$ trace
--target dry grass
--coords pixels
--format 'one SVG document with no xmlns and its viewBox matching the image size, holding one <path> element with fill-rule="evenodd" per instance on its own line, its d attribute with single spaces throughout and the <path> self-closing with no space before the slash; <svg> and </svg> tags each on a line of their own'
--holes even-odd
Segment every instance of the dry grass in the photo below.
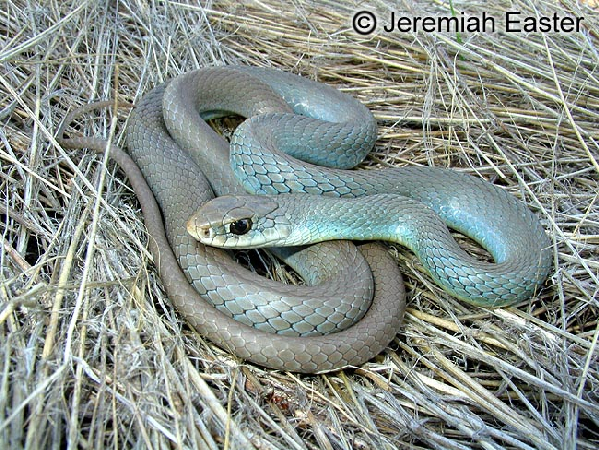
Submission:
<svg viewBox="0 0 599 450">
<path fill-rule="evenodd" d="M 599 446 L 598 296 L 599 244 L 599 22 L 597 13 L 570 0 L 559 4 L 535 1 L 537 14 L 566 13 L 586 17 L 582 34 L 385 34 L 361 38 L 349 28 L 353 11 L 360 9 L 386 11 L 383 1 L 344 7 L 333 1 L 280 3 L 273 0 L 243 3 L 225 0 L 201 7 L 193 2 L 97 2 L 0 0 L 0 131 L 1 261 L 0 448 L 179 448 L 336 449 L 447 448 L 590 449 Z M 374 111 L 380 126 L 378 145 L 369 165 L 424 164 L 460 168 L 504 186 L 538 213 L 554 243 L 555 271 L 540 295 L 514 308 L 492 311 L 470 307 L 447 297 L 421 270 L 409 251 L 395 251 L 409 288 L 409 308 L 404 326 L 386 352 L 359 369 L 319 376 L 300 376 L 266 370 L 239 362 L 193 333 L 176 314 L 162 290 L 146 248 L 147 238 L 136 200 L 118 170 L 90 153 L 63 150 L 52 137 L 67 110 L 88 102 L 117 96 L 133 102 L 158 82 L 196 67 L 233 62 L 278 67 L 329 83 L 355 95 Z M 445 2 L 398 2 L 392 9 L 417 15 L 450 14 Z M 454 2 L 455 10 L 503 17 L 502 3 L 492 6 L 481 2 Z M 107 135 L 111 119 L 100 115 L 80 126 L 87 135 Z M 508 9 L 534 15 L 533 2 L 514 0 Z M 123 121 L 116 136 L 122 139 Z"/>
</svg>

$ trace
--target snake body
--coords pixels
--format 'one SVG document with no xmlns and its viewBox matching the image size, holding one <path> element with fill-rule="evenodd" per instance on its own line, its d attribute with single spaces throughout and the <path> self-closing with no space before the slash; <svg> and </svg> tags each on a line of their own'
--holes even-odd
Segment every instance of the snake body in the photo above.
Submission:
<svg viewBox="0 0 599 450">
<path fill-rule="evenodd" d="M 186 231 L 186 221 L 212 197 L 212 193 L 241 195 L 245 189 L 261 194 L 298 192 L 346 197 L 394 192 L 428 204 L 446 223 L 484 244 L 503 268 L 510 268 L 515 255 L 519 272 L 519 256 L 525 258 L 524 276 L 517 278 L 507 269 L 507 296 L 498 287 L 483 287 L 490 276 L 486 266 L 476 276 L 484 291 L 482 299 L 471 294 L 461 297 L 486 306 L 511 303 L 532 293 L 544 279 L 550 267 L 547 239 L 535 216 L 506 192 L 478 179 L 433 168 L 386 169 L 372 179 L 373 171 L 341 171 L 361 160 L 372 145 L 375 135 L 374 119 L 361 104 L 334 89 L 283 72 L 253 68 L 209 68 L 185 74 L 145 95 L 131 115 L 126 141 L 134 163 L 118 150 L 112 153 L 129 177 L 142 205 L 151 240 L 152 252 L 169 298 L 191 325 L 213 342 L 240 357 L 273 368 L 312 373 L 359 365 L 380 352 L 393 338 L 401 322 L 405 305 L 403 287 L 397 266 L 377 243 L 359 247 L 372 271 L 376 293 L 368 310 L 358 302 L 371 290 L 365 262 L 350 244 L 338 242 L 280 253 L 292 264 L 308 269 L 305 276 L 314 286 L 281 286 L 240 268 L 225 251 L 200 245 Z M 229 146 L 206 125 L 202 118 L 218 117 L 232 112 L 251 118 L 237 128 L 232 141 L 234 171 L 247 170 L 249 176 L 240 183 L 228 168 Z M 290 325 L 292 316 L 298 316 L 306 307 L 310 322 L 318 315 L 319 321 L 314 328 Z M 280 331 L 288 326 L 295 335 L 332 330 L 337 332 L 325 335 L 294 336 L 269 334 L 266 329 Z M 259 329 L 234 319 L 250 309 L 260 316 L 252 321 Z M 296 304 L 282 314 L 267 303 L 259 304 L 266 297 L 281 305 Z M 337 157 L 332 162 L 310 149 L 322 146 Z M 469 273 L 464 278 L 455 264 L 456 278 L 468 292 Z M 431 260 L 451 258 L 435 249 L 429 251 Z M 311 162 L 299 163 L 292 156 L 280 155 L 279 148 Z M 340 313 L 335 309 L 348 300 L 352 306 Z M 514 230 L 502 232 L 508 222 L 516 223 Z M 316 306 L 319 299 L 332 299 L 328 305 Z M 311 164 L 326 164 L 339 169 L 317 167 Z M 363 317 L 350 327 L 346 321 Z M 199 166 L 208 177 L 195 172 Z M 165 218 L 163 224 L 156 200 Z M 357 152 L 347 160 L 350 150 Z M 441 278 L 449 272 L 443 268 Z"/>
</svg>

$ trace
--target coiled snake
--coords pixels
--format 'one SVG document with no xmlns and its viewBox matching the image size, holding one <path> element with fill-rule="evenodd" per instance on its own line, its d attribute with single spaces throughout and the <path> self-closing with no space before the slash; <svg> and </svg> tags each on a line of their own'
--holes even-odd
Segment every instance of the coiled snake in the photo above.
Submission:
<svg viewBox="0 0 599 450">
<path fill-rule="evenodd" d="M 283 241 L 280 237 L 294 233 L 287 222 L 296 218 L 312 236 L 317 231 L 333 231 L 329 238 L 353 237 L 361 239 L 386 238 L 400 231 L 397 241 L 413 249 L 431 275 L 446 291 L 468 302 L 483 306 L 503 306 L 530 297 L 545 279 L 550 269 L 549 241 L 535 216 L 513 197 L 490 183 L 445 169 L 417 167 L 371 171 L 342 170 L 361 162 L 376 138 L 375 121 L 366 108 L 353 99 L 329 87 L 284 72 L 248 67 L 207 68 L 183 75 L 145 95 L 131 115 L 126 142 L 135 164 L 117 148 L 111 153 L 129 177 L 141 203 L 155 261 L 171 302 L 201 334 L 238 356 L 272 368 L 311 373 L 358 365 L 380 352 L 394 336 L 402 320 L 405 303 L 403 287 L 397 266 L 377 243 L 359 247 L 368 264 L 351 245 L 343 241 L 278 252 L 314 286 L 283 286 L 258 276 L 238 266 L 225 251 L 200 245 L 187 234 L 186 225 L 198 237 L 222 246 L 236 247 L 240 237 L 249 237 L 250 246 L 305 244 L 306 240 Z M 233 136 L 231 163 L 228 145 L 202 120 L 234 113 L 251 118 L 238 127 Z M 476 240 L 493 255 L 496 263 L 483 263 L 467 255 L 451 238 L 444 223 Z M 224 197 L 196 212 L 215 192 L 219 195 L 243 195 L 245 189 L 258 194 L 303 193 L 298 202 L 301 214 L 273 208 L 296 194 L 267 197 Z M 366 235 L 368 213 L 363 205 L 368 205 L 385 231 Z M 339 222 L 312 226 L 312 218 L 339 213 Z M 361 303 L 371 292 L 370 265 L 376 291 L 371 305 Z M 360 198 L 346 201 L 338 197 L 371 196 L 359 207 Z M 228 166 L 246 174 L 240 184 Z M 382 226 L 382 219 L 395 217 L 394 225 Z M 309 162 L 303 164 L 279 149 Z M 164 216 L 165 232 L 155 198 Z M 247 231 L 259 231 L 257 239 Z M 308 319 L 294 323 L 303 314 Z M 269 331 L 288 333 L 274 336 Z"/>
</svg>

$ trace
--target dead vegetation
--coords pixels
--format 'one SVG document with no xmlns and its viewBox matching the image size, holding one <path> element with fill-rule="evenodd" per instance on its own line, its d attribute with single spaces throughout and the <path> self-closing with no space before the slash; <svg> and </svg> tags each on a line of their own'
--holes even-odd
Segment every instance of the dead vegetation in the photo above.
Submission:
<svg viewBox="0 0 599 450">
<path fill-rule="evenodd" d="M 417 15 L 451 15 L 444 2 L 378 2 L 341 5 L 337 2 L 221 1 L 200 6 L 195 2 L 77 2 L 0 0 L 0 134 L 1 260 L 0 448 L 187 448 L 328 449 L 445 448 L 592 449 L 599 444 L 598 354 L 599 192 L 599 15 L 582 3 L 513 1 L 509 8 L 527 15 L 569 14 L 584 17 L 582 33 L 383 33 L 363 37 L 351 30 L 351 17 L 356 10 L 376 11 L 382 18 L 391 10 Z M 553 242 L 555 269 L 544 290 L 528 302 L 501 311 L 474 308 L 447 297 L 421 270 L 412 253 L 392 248 L 405 275 L 410 297 L 405 325 L 387 351 L 361 368 L 316 377 L 279 373 L 242 363 L 204 340 L 185 325 L 164 295 L 147 250 L 147 237 L 135 198 L 115 166 L 90 153 L 62 150 L 53 137 L 66 111 L 85 103 L 114 97 L 133 102 L 159 82 L 200 66 L 231 63 L 267 65 L 298 73 L 353 93 L 375 113 L 380 126 L 376 150 L 367 166 L 419 164 L 454 167 L 489 179 L 525 201 L 540 217 Z M 503 3 L 453 2 L 455 10 L 478 16 L 483 10 L 501 21 Z M 111 116 L 100 114 L 78 126 L 85 135 L 108 136 Z M 116 135 L 121 142 L 127 119 L 123 111 Z"/>
</svg>

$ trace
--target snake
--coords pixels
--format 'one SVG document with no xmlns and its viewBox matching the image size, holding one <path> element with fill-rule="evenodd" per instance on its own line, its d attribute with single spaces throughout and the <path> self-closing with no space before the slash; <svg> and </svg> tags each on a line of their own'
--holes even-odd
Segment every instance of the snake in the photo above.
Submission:
<svg viewBox="0 0 599 450">
<path fill-rule="evenodd" d="M 452 295 L 476 305 L 493 307 L 509 305 L 535 294 L 550 271 L 549 243 L 540 222 L 525 205 L 499 187 L 459 172 L 431 167 L 411 167 L 376 170 L 348 170 L 363 160 L 376 139 L 376 123 L 370 111 L 353 98 L 331 87 L 279 70 L 240 66 L 204 68 L 181 75 L 143 95 L 131 115 L 126 133 L 128 154 L 114 146 L 110 153 L 126 174 L 140 202 L 150 238 L 149 246 L 169 299 L 192 327 L 211 341 L 239 357 L 270 368 L 307 373 L 320 373 L 351 366 L 359 366 L 382 351 L 397 334 L 405 309 L 405 293 L 398 266 L 379 243 L 367 243 L 356 248 L 348 242 L 334 240 L 349 237 L 367 240 L 387 237 L 378 232 L 368 234 L 359 226 L 368 214 L 357 202 L 371 203 L 376 222 L 387 216 L 398 218 L 412 230 L 422 228 L 417 246 L 402 225 L 391 226 L 403 236 L 395 240 L 413 249 L 435 281 Z M 293 246 L 275 251 L 304 276 L 309 286 L 286 286 L 261 277 L 238 265 L 227 251 L 216 247 L 214 227 L 221 227 L 238 238 L 246 235 L 250 224 L 259 224 L 266 239 L 258 245 Z M 270 241 L 281 225 L 281 218 L 300 214 L 280 213 L 280 202 L 298 198 L 299 210 L 344 213 L 343 226 L 354 232 L 315 239 L 332 241 L 305 247 L 296 247 L 315 240 Z M 494 263 L 475 261 L 445 238 L 447 225 L 476 240 L 493 255 Z M 207 125 L 206 120 L 232 114 L 247 118 L 234 132 L 230 145 Z M 290 323 L 306 309 L 309 319 L 297 327 Z M 210 246 L 204 245 L 194 230 L 211 237 Z M 372 303 L 365 307 L 357 301 L 373 293 Z M 226 204 L 249 201 L 254 209 Z M 254 320 L 238 321 L 248 310 Z M 99 151 L 88 139 L 77 142 Z M 206 216 L 215 216 L 206 233 Z M 269 300 L 288 309 L 276 311 Z M 322 229 L 340 228 L 325 221 Z"/>
</svg>

